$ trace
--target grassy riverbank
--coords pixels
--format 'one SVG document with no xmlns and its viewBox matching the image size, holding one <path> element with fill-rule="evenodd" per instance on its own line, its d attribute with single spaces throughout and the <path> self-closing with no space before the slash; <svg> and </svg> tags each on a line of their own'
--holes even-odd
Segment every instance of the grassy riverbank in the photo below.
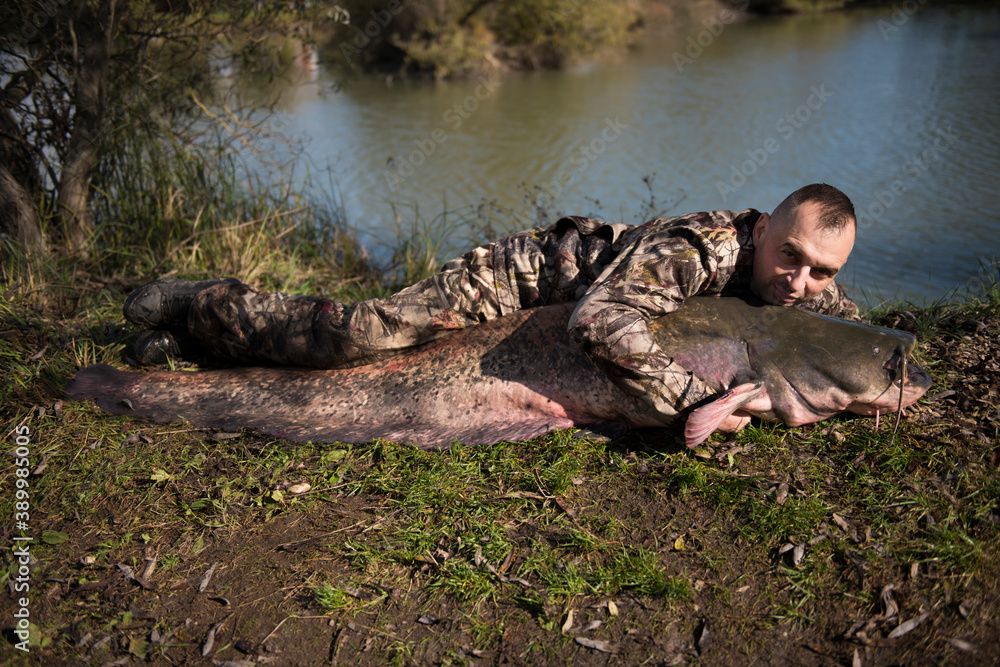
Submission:
<svg viewBox="0 0 1000 667">
<path fill-rule="evenodd" d="M 104 362 L 125 368 L 124 349 L 134 332 L 119 316 L 127 291 L 158 268 L 195 278 L 255 266 L 258 280 L 273 287 L 354 296 L 383 289 L 362 262 L 343 268 L 343 257 L 364 257 L 340 227 L 329 225 L 326 254 L 278 209 L 251 224 L 178 234 L 153 251 L 136 243 L 84 265 L 56 259 L 38 267 L 6 248 L 0 321 L 5 451 L 15 451 L 18 433 L 30 440 L 28 535 L 33 563 L 26 581 L 32 636 L 27 657 L 13 648 L 19 560 L 5 550 L 6 595 L 2 599 L 5 663 L 106 664 L 132 659 L 159 665 L 197 663 L 203 655 L 224 664 L 552 664 L 749 664 L 995 664 L 1000 657 L 1000 562 L 1000 410 L 1000 290 L 994 270 L 983 292 L 925 309 L 899 307 L 878 319 L 920 335 L 920 361 L 935 377 L 935 387 L 907 415 L 894 441 L 891 420 L 843 418 L 799 429 L 761 424 L 696 452 L 686 451 L 672 432 L 637 432 L 605 445 L 560 432 L 528 442 L 427 453 L 381 441 L 365 445 L 300 445 L 252 433 L 227 433 L 106 416 L 93 405 L 61 400 L 62 389 L 79 366 Z M 0 471 L 8 497 L 0 512 L 8 545 L 13 545 L 15 458 Z"/>
</svg>

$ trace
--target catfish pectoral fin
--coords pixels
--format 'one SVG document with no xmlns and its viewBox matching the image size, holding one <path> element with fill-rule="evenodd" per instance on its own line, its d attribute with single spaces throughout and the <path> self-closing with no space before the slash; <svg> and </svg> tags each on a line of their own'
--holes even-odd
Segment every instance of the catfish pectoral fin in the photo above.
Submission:
<svg viewBox="0 0 1000 667">
<path fill-rule="evenodd" d="M 688 448 L 694 447 L 706 440 L 733 413 L 758 397 L 765 391 L 762 382 L 754 382 L 739 385 L 731 389 L 716 399 L 693 411 L 689 417 L 685 426 L 685 438 Z"/>
</svg>

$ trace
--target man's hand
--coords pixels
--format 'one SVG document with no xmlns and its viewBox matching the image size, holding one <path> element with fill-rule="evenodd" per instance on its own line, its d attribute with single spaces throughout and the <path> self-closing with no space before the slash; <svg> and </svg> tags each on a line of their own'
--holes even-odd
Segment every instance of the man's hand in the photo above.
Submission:
<svg viewBox="0 0 1000 667">
<path fill-rule="evenodd" d="M 752 417 L 748 413 L 738 410 L 724 420 L 716 430 L 720 432 L 731 433 L 735 433 L 739 431 L 749 423 Z"/>
</svg>

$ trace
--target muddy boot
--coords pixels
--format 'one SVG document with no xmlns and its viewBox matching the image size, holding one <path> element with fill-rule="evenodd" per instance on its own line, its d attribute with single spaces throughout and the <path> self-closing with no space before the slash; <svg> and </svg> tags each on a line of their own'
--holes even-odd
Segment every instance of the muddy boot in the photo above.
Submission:
<svg viewBox="0 0 1000 667">
<path fill-rule="evenodd" d="M 183 358 L 191 358 L 198 353 L 199 347 L 194 337 L 189 334 L 185 328 L 174 327 L 167 329 L 152 329 L 141 332 L 132 347 L 131 358 L 140 366 L 157 365 L 167 363 L 168 357 Z"/>
<path fill-rule="evenodd" d="M 130 294 L 123 307 L 123 314 L 128 321 L 149 328 L 176 326 L 186 326 L 188 309 L 195 296 L 205 289 L 222 283 L 239 284 L 239 280 L 232 278 L 194 281 L 166 278 L 143 285 Z"/>
</svg>

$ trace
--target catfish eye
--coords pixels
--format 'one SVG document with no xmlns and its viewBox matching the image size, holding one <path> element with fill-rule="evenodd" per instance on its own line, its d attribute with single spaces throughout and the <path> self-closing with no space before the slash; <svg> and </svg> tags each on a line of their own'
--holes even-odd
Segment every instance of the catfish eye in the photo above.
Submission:
<svg viewBox="0 0 1000 667">
<path fill-rule="evenodd" d="M 880 350 L 879 346 L 875 345 L 876 346 L 872 346 L 872 350 L 875 355 L 879 354 Z"/>
</svg>

